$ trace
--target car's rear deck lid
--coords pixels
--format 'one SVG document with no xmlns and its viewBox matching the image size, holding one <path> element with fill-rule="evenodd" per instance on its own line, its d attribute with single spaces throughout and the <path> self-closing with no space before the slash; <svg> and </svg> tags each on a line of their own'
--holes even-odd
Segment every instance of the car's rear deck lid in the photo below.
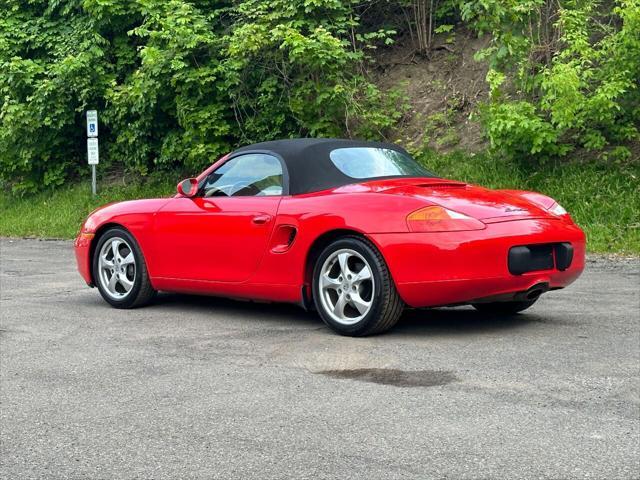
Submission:
<svg viewBox="0 0 640 480">
<path fill-rule="evenodd" d="M 383 192 L 398 195 L 406 195 L 419 198 L 483 221 L 495 222 L 502 219 L 549 218 L 549 213 L 542 208 L 523 198 L 507 193 L 462 183 L 439 179 L 413 179 L 413 181 L 402 184 L 391 185 Z"/>
</svg>

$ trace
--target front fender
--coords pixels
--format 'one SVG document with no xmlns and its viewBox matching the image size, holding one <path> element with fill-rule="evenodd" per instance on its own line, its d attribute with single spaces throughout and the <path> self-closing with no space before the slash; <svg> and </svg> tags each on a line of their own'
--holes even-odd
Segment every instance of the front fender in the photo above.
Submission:
<svg viewBox="0 0 640 480">
<path fill-rule="evenodd" d="M 121 226 L 132 234 L 138 243 L 145 257 L 150 250 L 154 248 L 153 223 L 155 213 L 171 199 L 150 199 L 146 200 L 135 200 L 108 204 L 98 208 L 90 214 L 82 225 L 80 232 L 74 243 L 75 252 L 79 271 L 83 278 L 90 285 L 94 284 L 91 273 L 91 259 L 94 246 L 102 230 L 106 229 L 110 225 Z"/>
<path fill-rule="evenodd" d="M 86 233 L 95 233 L 104 225 L 110 223 L 116 223 L 121 225 L 130 230 L 138 230 L 140 225 L 145 226 L 149 220 L 169 199 L 145 199 L 111 203 L 102 206 L 91 212 L 81 227 L 81 232 Z"/>
</svg>

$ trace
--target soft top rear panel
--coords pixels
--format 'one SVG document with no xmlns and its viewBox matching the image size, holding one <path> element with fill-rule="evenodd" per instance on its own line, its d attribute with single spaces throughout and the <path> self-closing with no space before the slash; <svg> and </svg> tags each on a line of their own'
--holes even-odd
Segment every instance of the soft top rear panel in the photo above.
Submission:
<svg viewBox="0 0 640 480">
<path fill-rule="evenodd" d="M 330 189 L 345 185 L 366 181 L 368 179 L 355 179 L 344 174 L 334 165 L 330 158 L 331 151 L 340 148 L 367 147 L 394 150 L 410 156 L 402 147 L 389 143 L 341 139 L 319 138 L 302 138 L 300 139 L 285 139 L 259 143 L 239 148 L 230 154 L 229 158 L 246 153 L 267 153 L 275 155 L 283 160 L 288 171 L 289 185 L 289 193 L 295 195 Z M 376 180 L 384 177 L 375 177 Z"/>
</svg>

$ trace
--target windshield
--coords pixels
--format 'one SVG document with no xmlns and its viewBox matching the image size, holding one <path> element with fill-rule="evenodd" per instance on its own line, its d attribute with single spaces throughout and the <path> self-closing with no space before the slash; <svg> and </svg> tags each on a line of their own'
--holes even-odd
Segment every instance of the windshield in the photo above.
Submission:
<svg viewBox="0 0 640 480">
<path fill-rule="evenodd" d="M 330 156 L 332 163 L 344 174 L 355 179 L 363 179 L 398 176 L 421 177 L 425 176 L 433 177 L 434 175 L 422 168 L 415 160 L 405 153 L 390 149 L 366 147 L 354 147 L 350 148 L 341 148 L 331 151 Z"/>
</svg>

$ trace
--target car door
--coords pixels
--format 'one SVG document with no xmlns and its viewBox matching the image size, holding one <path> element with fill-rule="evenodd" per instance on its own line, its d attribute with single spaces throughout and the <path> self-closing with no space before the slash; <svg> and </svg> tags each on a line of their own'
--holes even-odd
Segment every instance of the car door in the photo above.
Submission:
<svg viewBox="0 0 640 480">
<path fill-rule="evenodd" d="M 248 153 L 231 158 L 207 176 L 200 186 L 198 196 L 190 198 L 177 197 L 168 202 L 157 214 L 154 228 L 156 237 L 152 275 L 156 277 L 190 280 L 225 282 L 242 282 L 247 280 L 257 269 L 266 249 L 273 227 L 279 204 L 285 187 L 284 163 L 276 156 L 260 153 Z"/>
</svg>

